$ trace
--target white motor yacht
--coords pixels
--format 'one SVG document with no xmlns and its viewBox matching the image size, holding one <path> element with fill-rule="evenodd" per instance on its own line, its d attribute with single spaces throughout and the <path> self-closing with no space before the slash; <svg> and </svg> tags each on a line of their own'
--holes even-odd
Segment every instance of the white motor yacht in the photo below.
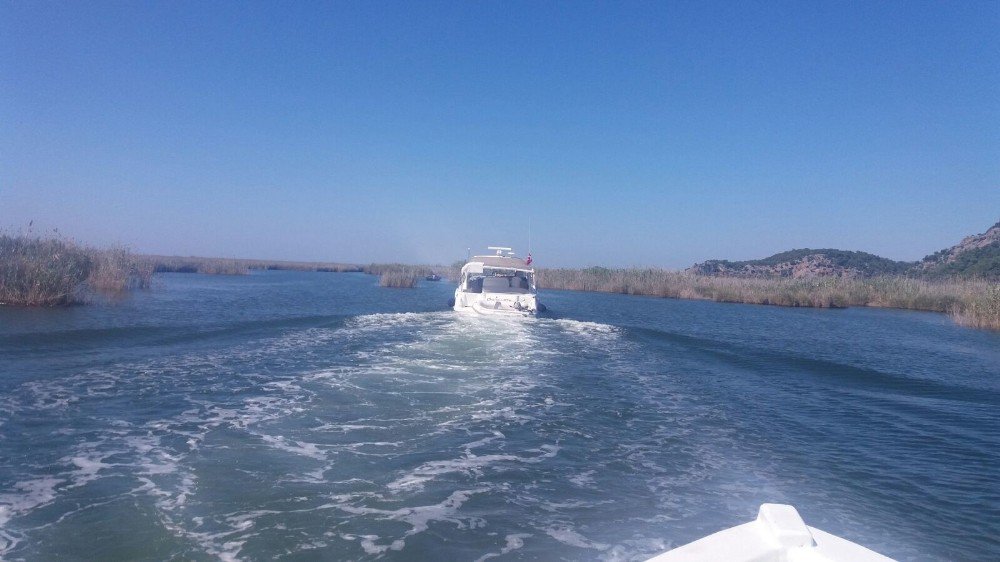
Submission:
<svg viewBox="0 0 1000 562">
<path fill-rule="evenodd" d="M 449 304 L 457 311 L 473 312 L 482 314 L 533 315 L 546 309 L 537 299 L 535 280 L 535 272 L 531 265 L 530 252 L 526 259 L 518 258 L 511 248 L 492 246 L 488 248 L 495 251 L 494 255 L 473 256 L 462 268 L 459 285 L 456 290 L 453 301 Z"/>
<path fill-rule="evenodd" d="M 719 561 L 740 562 L 893 562 L 889 558 L 850 541 L 806 525 L 793 506 L 781 504 L 762 504 L 756 520 L 715 533 L 647 560 L 647 562 L 715 562 Z"/>
</svg>

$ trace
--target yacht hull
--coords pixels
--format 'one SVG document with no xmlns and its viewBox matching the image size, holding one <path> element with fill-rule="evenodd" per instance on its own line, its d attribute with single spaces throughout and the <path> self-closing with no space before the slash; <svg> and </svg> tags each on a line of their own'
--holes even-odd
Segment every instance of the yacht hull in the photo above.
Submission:
<svg viewBox="0 0 1000 562">
<path fill-rule="evenodd" d="M 531 266 L 532 261 L 530 255 L 525 259 L 517 258 L 509 247 L 491 246 L 489 249 L 498 251 L 495 255 L 473 256 L 461 269 L 459 283 L 452 301 L 448 303 L 457 311 L 488 315 L 521 316 L 535 316 L 539 310 L 545 311 L 545 307 L 537 302 L 535 282 L 535 271 Z"/>
<path fill-rule="evenodd" d="M 470 293 L 456 290 L 453 309 L 462 312 L 468 312 L 485 315 L 526 316 L 536 316 L 538 311 L 538 303 L 534 295 L 517 295 L 486 293 Z"/>
</svg>

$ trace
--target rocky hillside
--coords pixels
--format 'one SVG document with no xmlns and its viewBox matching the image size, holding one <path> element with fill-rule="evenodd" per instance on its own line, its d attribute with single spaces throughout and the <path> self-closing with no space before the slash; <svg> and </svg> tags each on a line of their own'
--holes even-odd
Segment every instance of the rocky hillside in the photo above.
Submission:
<svg viewBox="0 0 1000 562">
<path fill-rule="evenodd" d="M 695 274 L 730 277 L 783 277 L 800 278 L 823 277 L 865 277 L 887 274 L 904 274 L 915 265 L 909 262 L 899 262 L 864 252 L 848 251 L 832 249 L 810 249 L 806 248 L 782 252 L 763 259 L 743 261 L 712 260 L 697 264 L 686 270 Z"/>
<path fill-rule="evenodd" d="M 983 233 L 966 237 L 959 244 L 939 251 L 926 257 L 918 264 L 917 269 L 920 273 L 931 276 L 970 276 L 1000 279 L 1000 221 Z"/>
<path fill-rule="evenodd" d="M 801 278 L 824 277 L 869 277 L 879 275 L 899 275 L 937 277 L 947 276 L 968 277 L 980 277 L 1000 280 L 1000 221 L 984 233 L 967 237 L 958 244 L 930 255 L 919 262 L 900 262 L 863 252 L 832 249 L 799 249 L 779 253 L 763 259 L 743 261 L 711 260 L 691 266 L 687 271 L 695 274 L 728 277 L 750 277 L 763 278 L 780 277 Z"/>
</svg>

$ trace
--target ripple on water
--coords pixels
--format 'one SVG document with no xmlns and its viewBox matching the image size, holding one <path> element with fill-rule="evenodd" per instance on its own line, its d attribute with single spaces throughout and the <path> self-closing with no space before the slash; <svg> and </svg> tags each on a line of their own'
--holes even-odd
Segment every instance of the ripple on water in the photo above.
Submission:
<svg viewBox="0 0 1000 562">
<path fill-rule="evenodd" d="M 174 555 L 256 560 L 312 551 L 347 559 L 416 556 L 438 540 L 470 545 L 479 561 L 505 555 L 544 558 L 552 554 L 613 560 L 639 559 L 720 527 L 719 513 L 743 514 L 730 525 L 752 516 L 742 513 L 762 500 L 835 502 L 834 493 L 852 489 L 851 478 L 877 481 L 887 476 L 876 469 L 843 472 L 853 477 L 824 477 L 824 489 L 792 497 L 787 483 L 824 474 L 799 454 L 819 442 L 840 444 L 815 456 L 847 467 L 882 444 L 867 434 L 845 444 L 833 434 L 845 425 L 802 427 L 802 411 L 780 411 L 750 385 L 721 401 L 729 380 L 702 359 L 710 342 L 671 338 L 650 342 L 651 335 L 600 323 L 561 319 L 481 318 L 445 313 L 364 314 L 326 327 L 296 326 L 267 337 L 24 382 L 3 398 L 0 426 L 18 429 L 5 437 L 4 446 L 26 448 L 36 442 L 32 463 L 4 466 L 0 503 L 0 558 L 43 558 L 46 536 L 72 531 L 80 514 L 125 497 L 135 514 L 125 532 L 141 536 L 164 530 L 177 540 Z M 915 436 L 913 451 L 937 428 L 888 400 L 868 402 L 861 416 Z M 801 408 L 853 407 L 849 396 L 831 395 L 820 403 L 797 381 Z M 741 360 L 739 375 L 766 385 L 760 361 Z M 836 522 L 859 529 L 867 523 L 840 510 Z M 983 504 L 986 511 L 996 506 L 995 488 Z M 38 441 L 41 435 L 61 435 L 59 442 Z M 958 466 L 947 478 L 962 479 L 964 470 Z M 785 429 L 769 434 L 768 422 Z"/>
</svg>

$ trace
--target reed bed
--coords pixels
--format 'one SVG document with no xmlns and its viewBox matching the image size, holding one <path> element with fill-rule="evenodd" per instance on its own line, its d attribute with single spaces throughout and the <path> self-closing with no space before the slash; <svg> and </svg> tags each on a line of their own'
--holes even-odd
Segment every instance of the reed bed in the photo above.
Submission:
<svg viewBox="0 0 1000 562">
<path fill-rule="evenodd" d="M 414 288 L 418 282 L 419 276 L 400 271 L 384 271 L 379 276 L 379 285 L 383 287 L 400 288 Z"/>
<path fill-rule="evenodd" d="M 369 274 L 379 276 L 379 285 L 383 287 L 404 288 L 414 288 L 419 280 L 430 274 L 436 270 L 429 266 L 418 266 L 394 263 L 390 264 L 380 264 L 372 263 L 362 268 L 363 272 Z"/>
<path fill-rule="evenodd" d="M 134 254 L 123 246 L 103 250 L 80 245 L 58 237 L 39 237 L 28 234 L 9 235 L 0 233 L 0 304 L 23 306 L 61 306 L 85 302 L 96 293 L 115 295 L 131 289 L 150 287 L 154 264 Z"/>
<path fill-rule="evenodd" d="M 958 324 L 971 327 L 985 329 L 1000 330 L 1000 284 L 995 283 L 983 292 L 956 306 L 951 312 L 951 316 Z"/>
<path fill-rule="evenodd" d="M 949 313 L 960 324 L 983 328 L 1000 329 L 1000 288 L 997 281 L 978 279 L 959 279 L 931 280 L 898 276 L 883 276 L 868 278 L 814 278 L 810 279 L 713 277 L 659 269 L 613 269 L 595 267 L 584 269 L 545 269 L 538 272 L 538 286 L 544 288 L 590 291 L 769 305 L 838 308 L 852 306 L 869 306 L 932 311 Z"/>
<path fill-rule="evenodd" d="M 422 277 L 429 275 L 438 269 L 430 266 L 399 264 L 401 263 L 372 263 L 362 267 L 362 272 L 373 275 L 381 275 L 385 273 Z"/>
<path fill-rule="evenodd" d="M 86 249 L 91 259 L 92 267 L 85 284 L 91 289 L 105 293 L 118 293 L 133 289 L 143 289 L 151 287 L 155 266 L 151 261 L 133 253 L 127 247 L 121 246 L 103 250 L 90 248 Z"/>
<path fill-rule="evenodd" d="M 341 263 L 321 262 L 268 261 L 264 260 L 167 256 L 145 256 L 154 263 L 157 272 L 197 273 L 220 275 L 246 275 L 252 270 L 276 270 L 326 272 L 359 272 L 363 270 L 359 265 Z"/>
<path fill-rule="evenodd" d="M 187 258 L 177 257 L 148 256 L 155 264 L 155 271 L 160 272 L 197 273 L 219 275 L 244 275 L 249 273 L 250 267 L 240 260 L 215 258 L 199 258 L 191 257 Z"/>
</svg>

